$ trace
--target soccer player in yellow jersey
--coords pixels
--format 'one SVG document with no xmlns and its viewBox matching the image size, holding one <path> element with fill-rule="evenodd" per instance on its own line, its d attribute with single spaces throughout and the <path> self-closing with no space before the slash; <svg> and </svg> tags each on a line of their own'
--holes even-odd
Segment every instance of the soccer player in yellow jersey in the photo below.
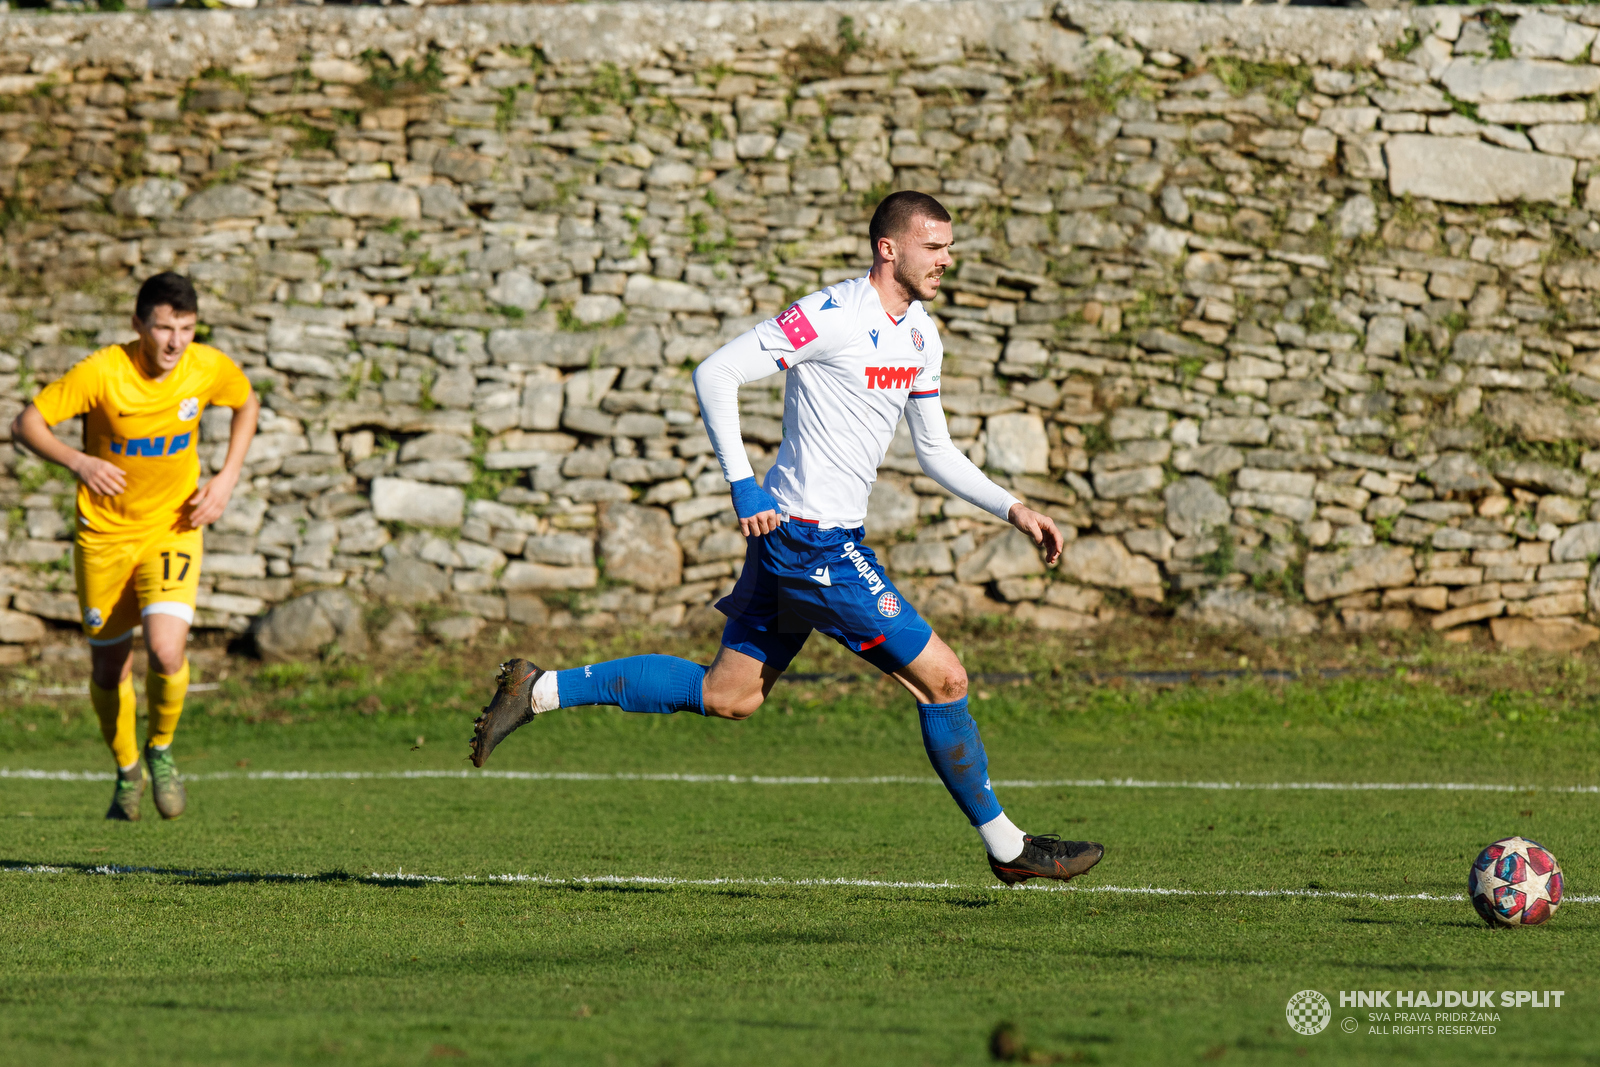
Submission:
<svg viewBox="0 0 1600 1067">
<path fill-rule="evenodd" d="M 168 820 L 183 814 L 187 797 L 169 750 L 190 680 L 185 646 L 193 618 L 202 559 L 202 527 L 221 516 L 238 481 L 257 423 L 260 404 L 243 372 L 222 351 L 194 342 L 198 315 L 197 294 L 188 279 L 169 271 L 148 279 L 140 289 L 132 322 L 138 342 L 103 347 L 44 388 L 13 422 L 12 434 L 43 458 L 71 470 L 79 480 L 74 566 L 83 627 L 91 647 L 91 701 L 120 771 L 107 819 L 137 821 L 145 780 L 136 739 L 136 699 L 131 678 L 133 628 L 142 623 L 150 662 L 146 680 L 149 722 L 145 755 L 157 810 Z M 234 409 L 225 463 L 204 486 L 198 486 L 199 417 L 209 403 Z M 82 452 L 55 439 L 49 427 L 76 415 L 86 415 Z"/>
</svg>

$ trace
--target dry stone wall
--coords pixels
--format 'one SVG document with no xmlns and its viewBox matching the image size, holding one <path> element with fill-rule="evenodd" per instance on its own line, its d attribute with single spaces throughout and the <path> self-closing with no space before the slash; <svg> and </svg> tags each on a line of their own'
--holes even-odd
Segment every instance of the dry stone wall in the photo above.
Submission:
<svg viewBox="0 0 1600 1067">
<path fill-rule="evenodd" d="M 942 399 L 959 446 L 1019 496 L 1058 519 L 1072 543 L 1049 572 L 1022 536 L 937 488 L 897 437 L 873 495 L 867 535 L 910 596 L 933 616 L 1009 615 L 1040 628 L 1087 629 L 1130 611 L 1274 633 L 1427 627 L 1465 636 L 1487 623 L 1502 643 L 1571 649 L 1600 636 L 1584 619 L 1600 605 L 1600 489 L 1600 257 L 1599 13 L 1584 9 L 1352 11 L 1071 1 L 1049 4 L 652 4 L 420 9 L 323 9 L 0 18 L 0 188 L 6 189 L 0 307 L 0 419 L 95 346 L 124 339 L 135 283 L 157 270 L 184 270 L 200 284 L 209 339 L 243 365 L 266 403 L 237 499 L 208 535 L 198 626 L 259 634 L 274 654 L 366 640 L 347 594 L 396 608 L 378 641 L 469 640 L 487 623 L 678 625 L 704 618 L 740 571 L 745 547 L 695 405 L 691 369 L 719 345 L 806 291 L 865 270 L 870 208 L 895 187 L 933 191 L 955 212 L 959 260 L 935 306 L 947 350 Z M 0 659 L 17 661 L 77 620 L 69 566 L 71 485 L 10 448 L 1 474 Z M 741 393 L 744 439 L 759 472 L 781 442 L 781 374 Z M 204 418 L 204 464 L 221 462 L 226 411 Z"/>
</svg>

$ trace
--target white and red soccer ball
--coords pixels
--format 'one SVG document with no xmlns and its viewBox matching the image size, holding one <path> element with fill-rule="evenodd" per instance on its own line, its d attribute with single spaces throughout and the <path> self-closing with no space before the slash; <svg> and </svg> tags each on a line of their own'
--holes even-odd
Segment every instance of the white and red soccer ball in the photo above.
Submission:
<svg viewBox="0 0 1600 1067">
<path fill-rule="evenodd" d="M 1552 854 L 1536 842 L 1518 836 L 1500 840 L 1486 847 L 1473 863 L 1469 876 L 1469 891 L 1472 903 L 1478 914 L 1492 926 L 1531 926 L 1546 922 L 1556 913 L 1562 899 L 1564 886 L 1561 868 Z"/>
</svg>

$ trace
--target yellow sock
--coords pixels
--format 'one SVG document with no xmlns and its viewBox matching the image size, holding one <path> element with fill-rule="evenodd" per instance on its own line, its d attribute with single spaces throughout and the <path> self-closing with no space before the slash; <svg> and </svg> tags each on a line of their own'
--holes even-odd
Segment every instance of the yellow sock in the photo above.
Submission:
<svg viewBox="0 0 1600 1067">
<path fill-rule="evenodd" d="M 92 704 L 98 717 L 103 737 L 113 753 L 119 768 L 130 766 L 138 761 L 139 756 L 136 738 L 136 697 L 131 678 L 124 678 L 116 689 L 103 689 L 91 681 L 89 686 Z"/>
<path fill-rule="evenodd" d="M 179 671 L 171 675 L 162 675 L 152 669 L 147 672 L 146 689 L 148 701 L 149 726 L 148 743 L 157 747 L 164 747 L 171 744 L 182 710 L 190 679 L 190 665 L 186 658 Z"/>
</svg>

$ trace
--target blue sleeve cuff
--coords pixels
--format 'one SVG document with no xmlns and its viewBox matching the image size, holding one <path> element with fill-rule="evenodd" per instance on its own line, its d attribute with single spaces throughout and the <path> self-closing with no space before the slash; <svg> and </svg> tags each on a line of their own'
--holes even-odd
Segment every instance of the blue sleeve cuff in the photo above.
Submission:
<svg viewBox="0 0 1600 1067">
<path fill-rule="evenodd" d="M 756 477 L 752 476 L 732 483 L 730 487 L 734 506 L 737 514 L 742 519 L 750 518 L 763 512 L 780 510 L 776 501 L 757 481 Z"/>
</svg>

